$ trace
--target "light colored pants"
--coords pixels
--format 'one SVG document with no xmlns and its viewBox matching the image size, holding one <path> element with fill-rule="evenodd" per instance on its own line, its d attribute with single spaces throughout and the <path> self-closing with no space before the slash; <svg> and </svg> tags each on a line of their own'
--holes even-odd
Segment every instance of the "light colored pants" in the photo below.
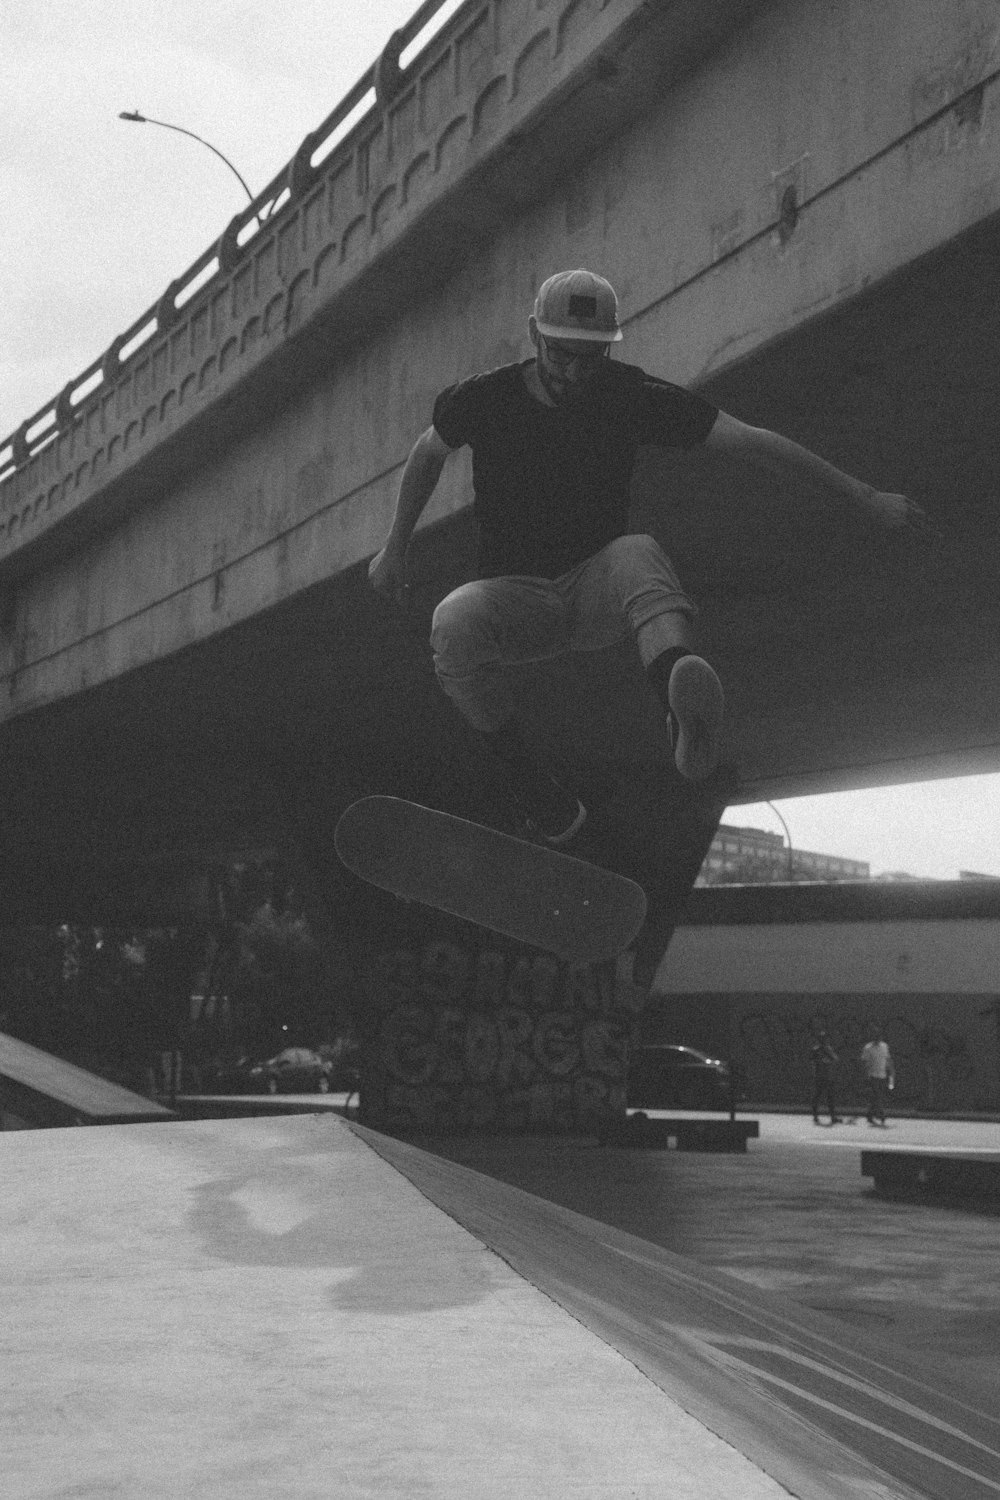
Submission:
<svg viewBox="0 0 1000 1500">
<path fill-rule="evenodd" d="M 684 593 L 668 558 L 651 535 L 639 534 L 620 537 L 585 562 L 555 580 L 510 575 L 465 583 L 443 599 L 434 613 L 431 636 L 435 669 L 442 688 L 475 729 L 486 732 L 497 729 L 513 715 L 513 705 L 503 668 L 550 659 L 565 653 L 595 651 L 634 636 L 644 667 L 667 648 L 690 645 L 690 620 L 697 608 Z"/>
</svg>

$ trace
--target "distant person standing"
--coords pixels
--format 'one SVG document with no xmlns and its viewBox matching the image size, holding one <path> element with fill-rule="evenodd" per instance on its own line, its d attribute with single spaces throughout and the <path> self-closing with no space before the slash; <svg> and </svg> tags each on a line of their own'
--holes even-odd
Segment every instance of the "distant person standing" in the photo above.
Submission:
<svg viewBox="0 0 1000 1500">
<path fill-rule="evenodd" d="M 821 1105 L 825 1102 L 829 1110 L 831 1125 L 841 1122 L 836 1113 L 834 1091 L 835 1068 L 839 1059 L 825 1030 L 820 1030 L 811 1049 L 810 1058 L 813 1076 L 812 1109 L 814 1123 L 820 1124 L 819 1113 Z"/>
<path fill-rule="evenodd" d="M 882 1034 L 881 1028 L 875 1027 L 861 1053 L 861 1062 L 865 1077 L 868 1100 L 867 1119 L 872 1126 L 877 1122 L 884 1126 L 886 1122 L 886 1107 L 888 1092 L 894 1088 L 895 1070 L 889 1047 Z"/>
</svg>

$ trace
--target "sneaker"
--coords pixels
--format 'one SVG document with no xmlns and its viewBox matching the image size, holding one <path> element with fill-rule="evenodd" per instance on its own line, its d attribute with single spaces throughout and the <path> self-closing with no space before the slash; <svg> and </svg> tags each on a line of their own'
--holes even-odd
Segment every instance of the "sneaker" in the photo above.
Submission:
<svg viewBox="0 0 1000 1500">
<path fill-rule="evenodd" d="M 576 796 L 565 788 L 548 772 L 540 770 L 536 776 L 518 778 L 516 798 L 530 832 L 552 846 L 563 846 L 576 835 L 586 819 L 586 809 Z"/>
<path fill-rule="evenodd" d="M 676 766 L 681 775 L 690 780 L 704 780 L 715 770 L 720 757 L 723 710 L 723 690 L 718 677 L 706 660 L 694 655 L 686 655 L 678 660 L 670 675 L 668 693 L 670 709 L 668 725 Z"/>
</svg>

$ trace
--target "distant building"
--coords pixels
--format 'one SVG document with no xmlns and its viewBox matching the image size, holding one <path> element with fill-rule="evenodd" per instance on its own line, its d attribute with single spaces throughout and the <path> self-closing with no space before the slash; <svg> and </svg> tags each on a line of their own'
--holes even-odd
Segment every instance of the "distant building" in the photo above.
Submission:
<svg viewBox="0 0 1000 1500">
<path fill-rule="evenodd" d="M 798 849 L 789 850 L 781 835 L 763 830 L 722 824 L 717 831 L 696 883 L 700 885 L 731 884 L 762 884 L 793 881 L 798 882 L 821 881 L 825 882 L 869 880 L 871 866 L 866 862 Z"/>
</svg>

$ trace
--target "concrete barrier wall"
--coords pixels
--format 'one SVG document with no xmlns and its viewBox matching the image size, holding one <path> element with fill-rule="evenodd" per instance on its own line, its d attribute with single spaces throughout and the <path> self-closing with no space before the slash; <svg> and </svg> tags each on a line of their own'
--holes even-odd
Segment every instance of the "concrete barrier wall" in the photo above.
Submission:
<svg viewBox="0 0 1000 1500">
<path fill-rule="evenodd" d="M 818 1030 L 826 1029 L 840 1058 L 835 1073 L 837 1099 L 845 1108 L 860 1107 L 865 1097 L 859 1055 L 874 1022 L 883 1029 L 898 1072 L 892 1101 L 898 1108 L 962 1112 L 1000 1112 L 1000 994 L 878 992 L 836 992 L 805 994 L 762 992 L 659 995 L 651 1002 L 642 1024 L 643 1036 L 684 1042 L 737 1061 L 746 1096 L 752 1103 L 809 1106 L 812 1084 L 810 1050 Z"/>
<path fill-rule="evenodd" d="M 657 976 L 657 988 L 668 993 L 712 992 L 861 993 L 981 993 L 997 986 L 1000 969 L 1000 916 L 963 919 L 804 920 L 680 926 Z"/>
<path fill-rule="evenodd" d="M 808 1105 L 811 1090 L 810 1049 L 818 1029 L 826 1027 L 841 1058 L 837 1079 L 845 1098 L 862 1099 L 859 1055 L 874 1023 L 883 1027 L 898 1070 L 895 1100 L 899 1106 L 935 1110 L 996 1111 L 1000 1103 L 1000 917 L 988 914 L 1000 898 L 996 883 L 925 882 L 898 886 L 732 888 L 696 892 L 689 912 L 696 918 L 707 916 L 710 903 L 756 900 L 758 909 L 744 921 L 713 924 L 699 921 L 679 927 L 658 973 L 654 995 L 641 1024 L 644 1037 L 680 1041 L 736 1058 L 743 1071 L 746 1091 L 755 1102 Z M 856 917 L 867 903 L 868 920 L 837 920 L 835 912 L 853 902 Z M 931 916 L 932 906 L 959 912 L 963 903 L 978 916 Z M 809 903 L 827 906 L 825 920 L 802 920 Z M 926 917 L 904 916 L 904 908 L 924 904 Z"/>
</svg>

